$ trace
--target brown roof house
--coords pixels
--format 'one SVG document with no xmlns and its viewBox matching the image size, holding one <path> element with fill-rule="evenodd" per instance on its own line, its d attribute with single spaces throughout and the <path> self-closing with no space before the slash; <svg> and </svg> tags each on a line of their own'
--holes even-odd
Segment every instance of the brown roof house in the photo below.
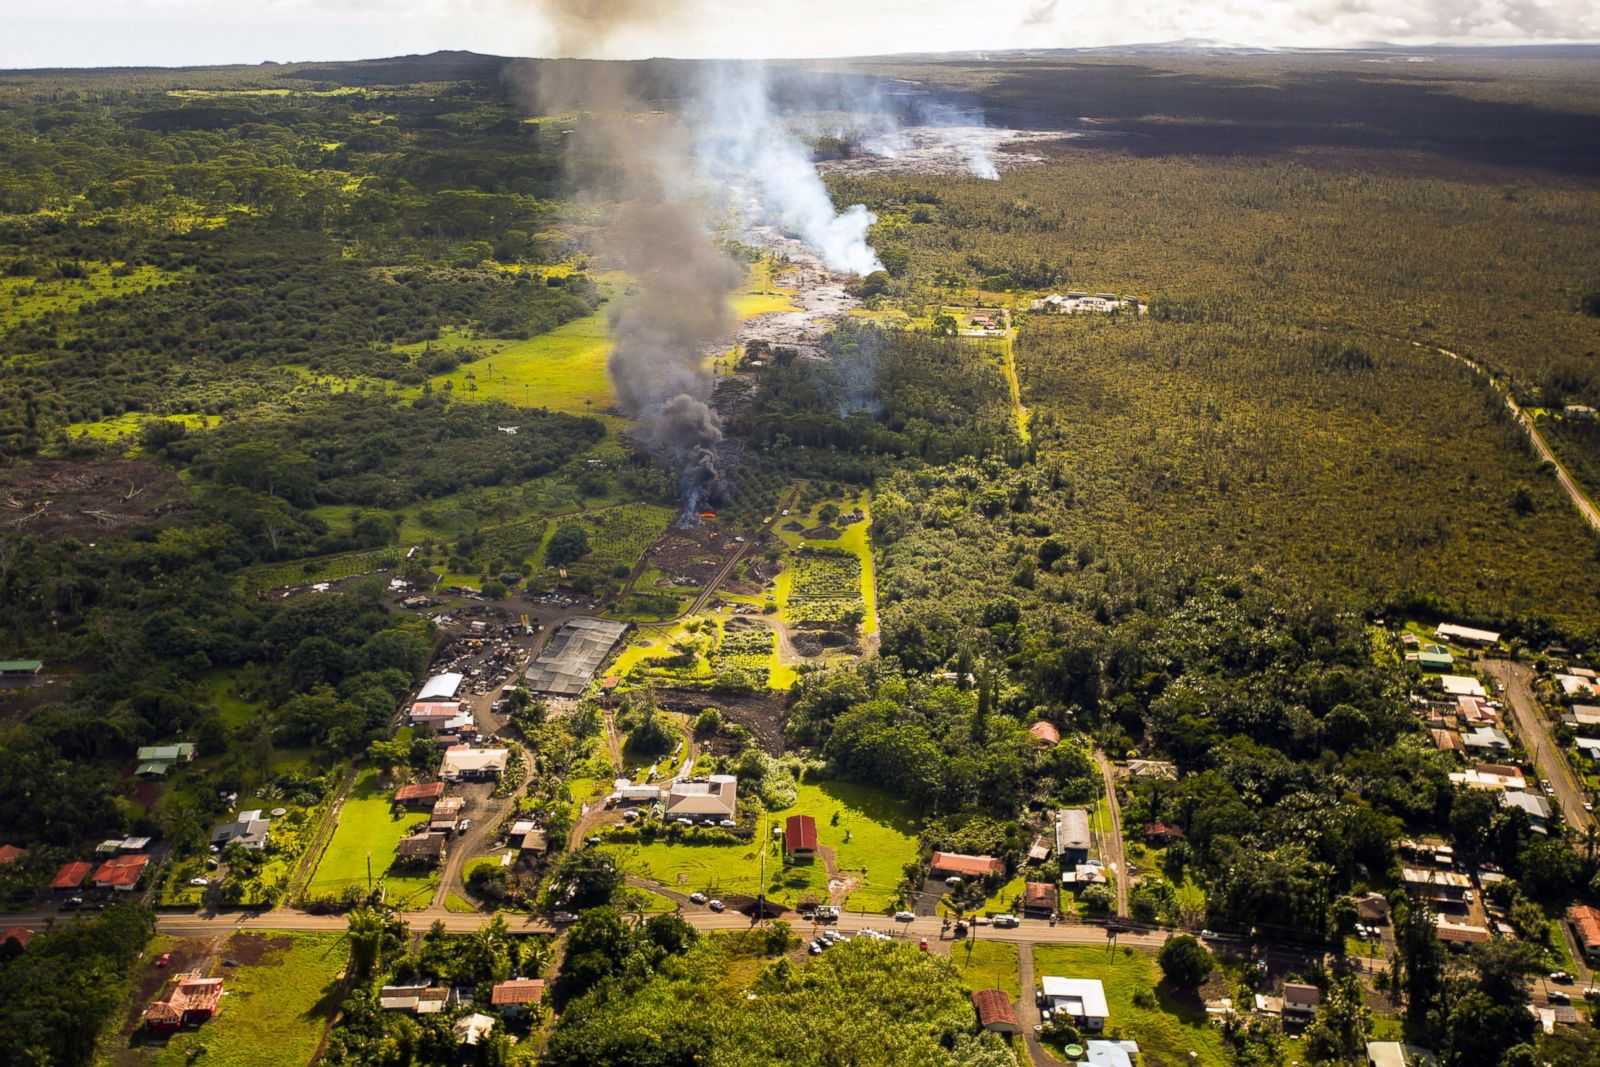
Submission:
<svg viewBox="0 0 1600 1067">
<path fill-rule="evenodd" d="M 1283 990 L 1283 1014 L 1286 1021 L 1308 1021 L 1313 1017 L 1322 998 L 1322 991 L 1315 985 L 1300 983 L 1285 983 Z"/>
<path fill-rule="evenodd" d="M 545 982 L 540 979 L 514 979 L 494 984 L 491 993 L 491 1004 L 504 1015 L 511 1016 L 520 1014 L 541 1003 Z"/>
<path fill-rule="evenodd" d="M 428 783 L 414 783 L 399 787 L 394 794 L 397 803 L 407 806 L 428 807 L 444 795 L 445 786 L 444 782 L 432 782 Z"/>
<path fill-rule="evenodd" d="M 717 822 L 736 817 L 737 781 L 735 776 L 718 774 L 702 779 L 693 779 L 676 782 L 664 791 L 664 817 L 669 820 L 685 818 L 701 822 Z"/>
<path fill-rule="evenodd" d="M 1022 907 L 1024 914 L 1050 917 L 1057 912 L 1059 904 L 1058 890 L 1054 884 L 1046 882 L 1034 882 L 1030 881 L 1025 884 Z"/>
<path fill-rule="evenodd" d="M 445 859 L 448 838 L 446 834 L 434 832 L 427 832 L 402 839 L 397 845 L 395 863 L 404 865 L 427 866 L 437 866 Z"/>
<path fill-rule="evenodd" d="M 984 1030 L 1004 1034 L 1015 1034 L 1018 1030 L 1017 1019 L 1012 1005 L 1008 997 L 1003 991 L 996 989 L 982 989 L 972 992 L 971 998 L 977 1013 L 980 1025 Z"/>
</svg>

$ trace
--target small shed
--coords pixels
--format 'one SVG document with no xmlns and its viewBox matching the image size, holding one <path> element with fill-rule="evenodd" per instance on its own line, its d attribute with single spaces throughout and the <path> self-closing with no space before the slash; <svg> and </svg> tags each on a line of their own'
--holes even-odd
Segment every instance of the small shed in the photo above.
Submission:
<svg viewBox="0 0 1600 1067">
<path fill-rule="evenodd" d="M 974 990 L 971 996 L 981 1028 L 988 1031 L 1004 1034 L 1015 1034 L 1018 1030 L 1018 1023 L 1013 1006 L 1009 998 L 1002 990 L 992 989 Z"/>
<path fill-rule="evenodd" d="M 785 822 L 784 833 L 784 848 L 786 862 L 810 862 L 814 860 L 818 846 L 817 827 L 813 816 L 801 814 L 788 817 Z"/>
</svg>

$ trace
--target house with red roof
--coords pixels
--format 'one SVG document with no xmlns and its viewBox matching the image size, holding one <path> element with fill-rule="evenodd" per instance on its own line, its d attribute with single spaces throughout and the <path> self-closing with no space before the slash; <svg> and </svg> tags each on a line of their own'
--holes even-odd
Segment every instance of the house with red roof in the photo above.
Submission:
<svg viewBox="0 0 1600 1067">
<path fill-rule="evenodd" d="M 930 867 L 932 875 L 937 878 L 943 878 L 951 876 L 972 877 L 983 877 L 991 875 L 1004 875 L 1004 863 L 997 858 L 984 855 L 972 855 L 935 851 L 932 856 Z"/>
<path fill-rule="evenodd" d="M 28 850 L 19 847 L 6 844 L 0 846 L 0 866 L 10 864 L 29 855 Z"/>
<path fill-rule="evenodd" d="M 177 976 L 171 990 L 165 999 L 151 1003 L 146 1009 L 143 1016 L 145 1026 L 153 1031 L 162 1032 L 174 1031 L 186 1025 L 197 1025 L 212 1018 L 220 1005 L 224 982 L 222 978 L 204 978 L 197 971 Z"/>
<path fill-rule="evenodd" d="M 100 865 L 93 874 L 93 884 L 98 888 L 111 888 L 117 891 L 130 891 L 135 888 L 149 861 L 149 854 L 134 854 L 113 857 Z"/>
<path fill-rule="evenodd" d="M 977 1013 L 980 1025 L 984 1030 L 1004 1034 L 1015 1034 L 1019 1029 L 1014 1009 L 1008 997 L 1003 991 L 991 988 L 972 991 L 971 998 Z"/>
<path fill-rule="evenodd" d="M 1059 905 L 1059 894 L 1056 886 L 1048 882 L 1036 882 L 1030 881 L 1025 884 L 1022 906 L 1022 913 L 1035 916 L 1050 917 L 1057 912 Z"/>
<path fill-rule="evenodd" d="M 26 949 L 33 936 L 33 932 L 27 928 L 18 926 L 7 929 L 0 935 L 0 947 L 11 941 L 16 941 L 21 949 Z"/>
<path fill-rule="evenodd" d="M 1574 938 L 1585 960 L 1591 963 L 1600 962 L 1600 909 L 1586 905 L 1572 905 L 1567 911 L 1566 918 Z"/>
<path fill-rule="evenodd" d="M 79 890 L 95 870 L 94 864 L 82 860 L 65 864 L 58 871 L 50 885 L 52 891 L 61 895 L 69 895 Z"/>
<path fill-rule="evenodd" d="M 818 846 L 817 828 L 814 818 L 809 815 L 794 815 L 786 819 L 784 831 L 785 858 L 787 862 L 808 862 L 814 860 Z"/>
</svg>

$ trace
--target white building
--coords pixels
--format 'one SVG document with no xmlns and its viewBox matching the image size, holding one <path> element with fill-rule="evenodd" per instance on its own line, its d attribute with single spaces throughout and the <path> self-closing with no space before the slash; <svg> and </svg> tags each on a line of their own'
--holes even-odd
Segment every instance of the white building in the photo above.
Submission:
<svg viewBox="0 0 1600 1067">
<path fill-rule="evenodd" d="M 1435 636 L 1441 640 L 1486 646 L 1497 645 L 1500 639 L 1500 634 L 1496 632 L 1460 626 L 1443 622 L 1436 629 Z"/>
<path fill-rule="evenodd" d="M 1085 1057 L 1077 1062 L 1077 1067 L 1133 1067 L 1139 1052 L 1138 1044 L 1131 1040 L 1112 1041 L 1108 1040 L 1090 1040 L 1085 1043 Z"/>
<path fill-rule="evenodd" d="M 1439 682 L 1446 693 L 1452 696 L 1470 696 L 1483 698 L 1487 696 L 1486 690 L 1478 680 L 1469 676 L 1447 675 L 1439 675 Z"/>
<path fill-rule="evenodd" d="M 463 683 L 464 675 L 458 672 L 447 672 L 429 678 L 415 698 L 418 703 L 434 701 L 444 702 L 453 700 Z"/>
<path fill-rule="evenodd" d="M 455 746 L 446 751 L 441 763 L 439 777 L 446 781 L 458 781 L 464 779 L 498 779 L 506 770 L 509 754 L 507 749 L 474 748 L 467 746 Z"/>
<path fill-rule="evenodd" d="M 1080 1028 L 1095 1031 L 1103 1030 L 1109 1015 L 1109 1011 L 1102 981 L 1093 979 L 1046 976 L 1042 980 L 1043 1006 L 1054 1015 L 1066 1014 Z"/>
<path fill-rule="evenodd" d="M 678 781 L 660 792 L 665 806 L 664 814 L 667 819 L 688 818 L 697 821 L 717 821 L 734 818 L 736 809 L 737 781 L 734 775 L 711 775 L 707 779 Z"/>
</svg>

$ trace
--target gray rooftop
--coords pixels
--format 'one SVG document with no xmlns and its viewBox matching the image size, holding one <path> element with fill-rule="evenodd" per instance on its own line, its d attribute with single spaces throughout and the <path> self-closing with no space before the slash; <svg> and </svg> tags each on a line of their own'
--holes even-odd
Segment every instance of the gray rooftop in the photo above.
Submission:
<svg viewBox="0 0 1600 1067">
<path fill-rule="evenodd" d="M 564 623 L 551 637 L 539 655 L 525 672 L 529 690 L 561 696 L 575 696 L 581 694 L 627 629 L 629 624 L 589 618 L 577 618 Z"/>
<path fill-rule="evenodd" d="M 1059 853 L 1070 849 L 1090 849 L 1092 842 L 1089 815 L 1086 809 L 1070 808 L 1061 810 L 1058 815 L 1056 831 L 1057 849 Z"/>
</svg>

